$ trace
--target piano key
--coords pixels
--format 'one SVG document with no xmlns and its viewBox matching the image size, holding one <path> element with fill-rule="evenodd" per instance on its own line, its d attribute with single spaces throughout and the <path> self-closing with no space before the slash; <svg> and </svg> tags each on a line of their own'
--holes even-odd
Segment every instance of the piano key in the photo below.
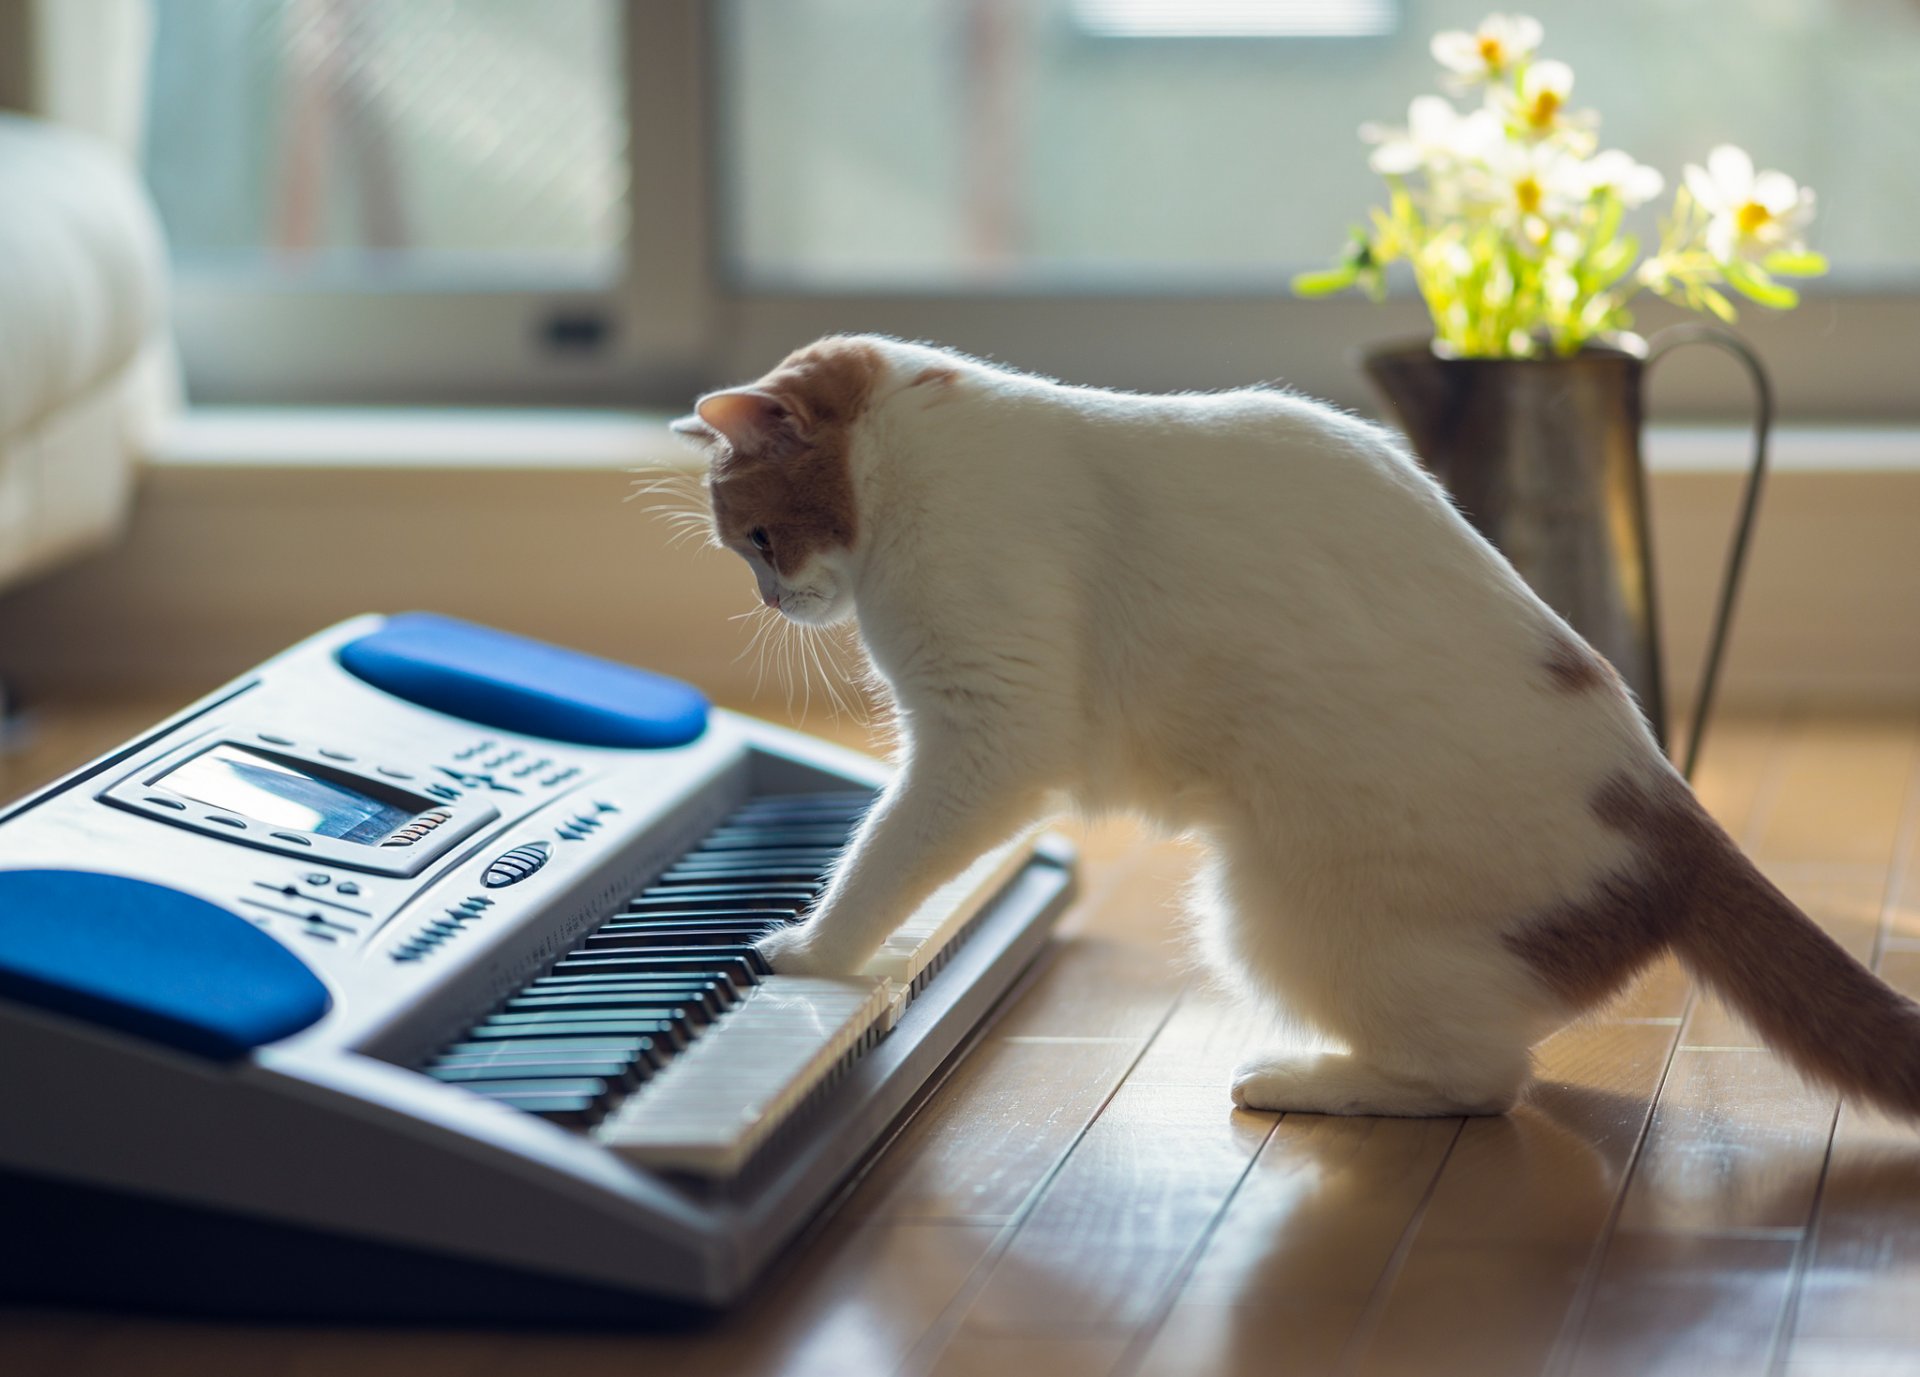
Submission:
<svg viewBox="0 0 1920 1377">
<path fill-rule="evenodd" d="M 570 955 L 553 968 L 560 974 L 637 974 L 678 972 L 702 974 L 729 980 L 737 987 L 754 986 L 770 969 L 758 951 L 750 947 L 682 948 L 651 949 L 637 943 L 630 949 L 601 949 L 588 954 Z"/>
<path fill-rule="evenodd" d="M 708 1021 L 702 1012 L 696 1025 L 689 1006 L 657 1003 L 645 1004 L 629 1003 L 608 1008 L 602 1007 L 585 1008 L 577 1007 L 521 1009 L 510 1008 L 490 1015 L 479 1027 L 484 1028 L 540 1027 L 589 1021 L 626 1020 L 655 1020 L 678 1025 L 681 1036 L 690 1040 Z"/>
<path fill-rule="evenodd" d="M 467 1042 L 566 1040 L 598 1037 L 645 1036 L 653 1038 L 677 1049 L 676 1035 L 684 1036 L 679 1028 L 669 1020 L 607 1018 L 598 1020 L 583 1018 L 575 1021 L 542 1025 L 516 1025 L 492 1026 L 485 1022 L 467 1032 Z"/>
<path fill-rule="evenodd" d="M 510 1092 L 495 1092 L 489 1085 L 462 1086 L 498 1103 L 566 1125 L 584 1127 L 603 1113 L 601 1095 L 578 1092 L 526 1090 Z"/>
<path fill-rule="evenodd" d="M 860 817 L 869 809 L 875 796 L 869 792 L 835 792 L 782 795 L 767 795 L 747 802 L 728 817 L 727 823 L 772 817 L 815 816 L 833 816 Z"/>
<path fill-rule="evenodd" d="M 657 1069 L 670 1061 L 675 1052 L 669 1045 L 649 1037 L 610 1037 L 596 1036 L 543 1039 L 527 1042 L 487 1041 L 463 1041 L 453 1044 L 436 1059 L 435 1065 L 494 1063 L 578 1054 L 630 1057 Z"/>
<path fill-rule="evenodd" d="M 804 906 L 817 896 L 821 885 L 812 881 L 768 882 L 749 876 L 702 880 L 650 887 L 623 903 L 619 911 L 642 911 L 653 906 L 675 904 L 761 901 L 775 906 L 793 904 Z"/>
<path fill-rule="evenodd" d="M 703 864 L 714 863 L 747 864 L 764 861 L 807 860 L 832 861 L 845 851 L 845 839 L 808 843 L 784 842 L 770 836 L 758 844 L 719 848 L 697 847 L 676 858 L 675 864 Z"/>
<path fill-rule="evenodd" d="M 684 909 L 754 905 L 803 909 L 817 898 L 819 885 L 774 886 L 755 883 L 722 883 L 651 888 L 623 906 L 622 912 L 646 912 L 657 906 L 674 906 Z"/>
<path fill-rule="evenodd" d="M 753 946 L 768 934 L 792 925 L 791 920 L 752 919 L 743 921 L 660 923 L 595 933 L 583 941 L 578 954 L 588 954 L 635 945 L 663 947 L 716 946 Z"/>
<path fill-rule="evenodd" d="M 678 859 L 663 875 L 663 883 L 678 883 L 667 877 L 696 875 L 719 879 L 771 881 L 797 873 L 807 877 L 829 870 L 843 853 L 838 849 L 810 851 L 796 849 L 778 852 L 693 853 Z M 797 881 L 789 879 L 786 883 L 805 883 L 805 878 Z"/>
<path fill-rule="evenodd" d="M 889 1008 L 889 992 L 883 982 L 772 976 L 749 993 L 736 1011 L 648 1083 L 627 1097 L 594 1131 L 598 1139 L 635 1163 L 714 1176 L 733 1174 L 834 1070 L 860 1051 Z"/>
<path fill-rule="evenodd" d="M 847 828 L 829 828 L 778 828 L 722 829 L 703 838 L 692 854 L 715 855 L 773 850 L 842 850 L 850 839 Z"/>
<path fill-rule="evenodd" d="M 523 993 L 560 993 L 574 991 L 640 992 L 645 990 L 686 988 L 686 982 L 697 980 L 697 976 L 667 974 L 658 976 L 611 974 L 548 975 L 526 987 Z M 727 980 L 699 980 L 697 991 L 690 991 L 688 998 L 696 995 L 712 1012 L 717 1013 L 733 1006 L 739 999 L 739 989 Z"/>
<path fill-rule="evenodd" d="M 863 969 L 862 975 L 888 980 L 898 992 L 893 1016 L 897 1018 L 916 991 L 916 984 L 931 972 L 961 930 L 978 913 L 983 903 L 1006 884 L 1009 878 L 1023 866 L 1030 851 L 1031 832 L 986 853 L 953 880 L 942 886 L 897 927 Z"/>
<path fill-rule="evenodd" d="M 738 906 L 730 909 L 665 909 L 636 914 L 622 915 L 609 920 L 588 937 L 611 931 L 644 931 L 659 927 L 678 926 L 703 927 L 757 923 L 784 925 L 792 920 L 793 912 L 786 909 L 749 906 Z"/>
<path fill-rule="evenodd" d="M 648 1072 L 644 1063 L 601 1057 L 544 1061 L 518 1060 L 431 1066 L 425 1072 L 433 1078 L 451 1084 L 466 1084 L 507 1080 L 541 1080 L 574 1077 L 592 1077 L 621 1088 L 628 1088 Z"/>
<path fill-rule="evenodd" d="M 696 866 L 674 866 L 661 878 L 668 883 L 753 879 L 765 882 L 814 882 L 824 878 L 829 866 L 824 863 L 817 865 L 769 865 L 753 867 L 730 867 L 719 864 L 703 864 Z"/>
<path fill-rule="evenodd" d="M 634 1012 L 643 1006 L 651 1010 L 668 1010 L 702 1029 L 713 1022 L 714 1015 L 702 1002 L 692 999 L 674 1002 L 650 993 L 604 992 L 576 992 L 568 994 L 518 996 L 508 1001 L 503 1010 L 505 1014 L 571 1009 L 602 1008 Z"/>
</svg>

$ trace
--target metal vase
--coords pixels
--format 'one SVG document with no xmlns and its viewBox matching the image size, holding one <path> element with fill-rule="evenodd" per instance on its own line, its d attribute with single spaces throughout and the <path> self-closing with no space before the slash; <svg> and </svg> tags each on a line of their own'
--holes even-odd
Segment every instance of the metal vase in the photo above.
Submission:
<svg viewBox="0 0 1920 1377">
<path fill-rule="evenodd" d="M 1506 556 L 1533 589 L 1614 665 L 1632 689 L 1663 744 L 1667 726 L 1646 476 L 1641 450 L 1643 380 L 1650 363 L 1674 344 L 1708 342 L 1737 353 L 1753 373 L 1761 401 L 1755 460 L 1720 600 L 1720 609 L 1689 739 L 1689 774 L 1709 708 L 1760 488 L 1771 407 L 1763 371 L 1746 347 L 1724 332 L 1686 325 L 1656 338 L 1652 347 L 1632 336 L 1566 357 L 1499 359 L 1441 357 L 1427 341 L 1375 348 L 1362 361 L 1422 460 L 1450 492 L 1469 521 Z"/>
</svg>

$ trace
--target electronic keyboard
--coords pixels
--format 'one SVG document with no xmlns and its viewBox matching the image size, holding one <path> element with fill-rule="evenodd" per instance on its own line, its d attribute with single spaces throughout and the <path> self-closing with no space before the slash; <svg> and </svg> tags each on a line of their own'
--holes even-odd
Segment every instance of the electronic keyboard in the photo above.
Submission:
<svg viewBox="0 0 1920 1377">
<path fill-rule="evenodd" d="M 856 979 L 775 975 L 754 943 L 806 914 L 888 771 L 859 755 L 719 709 L 679 682 L 469 623 L 413 612 L 352 620 L 291 649 L 144 735 L 0 813 L 0 1238 L 0 1285 L 8 1298 L 278 1317 L 619 1323 L 715 1312 L 729 1304 L 849 1179 L 1041 949 L 1072 888 L 1071 854 L 1056 839 L 1028 835 L 996 848 L 909 915 Z"/>
</svg>

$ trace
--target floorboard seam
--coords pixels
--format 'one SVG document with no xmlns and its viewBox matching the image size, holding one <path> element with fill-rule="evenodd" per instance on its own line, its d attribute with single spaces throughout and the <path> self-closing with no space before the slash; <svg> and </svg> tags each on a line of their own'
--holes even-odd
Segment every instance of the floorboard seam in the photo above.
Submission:
<svg viewBox="0 0 1920 1377">
<path fill-rule="evenodd" d="M 1336 1362 L 1335 1373 L 1342 1377 L 1352 1373 L 1371 1341 L 1394 1285 L 1412 1248 L 1426 1212 L 1465 1129 L 1467 1119 L 1457 1119 L 1455 1131 L 1381 1272 Z"/>
<path fill-rule="evenodd" d="M 1141 1045 L 1140 1051 L 1016 1210 L 950 1301 L 894 1369 L 897 1374 L 930 1372 L 964 1323 L 966 1314 L 987 1284 L 995 1267 L 1012 1245 L 1020 1229 L 1037 1208 L 1095 1123 L 1099 1121 L 1187 996 L 1189 988 L 1182 985 Z"/>
<path fill-rule="evenodd" d="M 1172 1310 L 1198 1262 L 1257 1163 L 1271 1145 L 1284 1118 L 1284 1114 L 1276 1116 L 1255 1151 L 1249 1155 L 1245 1166 L 1199 1236 L 1170 1276 L 1147 1319 L 1139 1325 L 1108 1377 L 1130 1377 L 1145 1360 L 1147 1353 Z"/>
<path fill-rule="evenodd" d="M 1797 1242 L 1789 1274 L 1788 1293 L 1771 1342 L 1767 1369 L 1768 1377 L 1781 1377 L 1789 1363 L 1807 1274 L 1817 1253 L 1823 1218 L 1822 1207 L 1835 1150 L 1839 1120 L 1846 1106 L 1838 1105 L 1829 1131 L 1826 1151 L 1803 1237 Z M 1920 743 L 1910 749 L 1909 780 L 1895 832 L 1895 843 L 1882 896 L 1881 913 L 1868 966 L 1878 972 L 1891 939 L 1894 920 L 1906 884 L 1909 858 L 1920 844 Z"/>
</svg>

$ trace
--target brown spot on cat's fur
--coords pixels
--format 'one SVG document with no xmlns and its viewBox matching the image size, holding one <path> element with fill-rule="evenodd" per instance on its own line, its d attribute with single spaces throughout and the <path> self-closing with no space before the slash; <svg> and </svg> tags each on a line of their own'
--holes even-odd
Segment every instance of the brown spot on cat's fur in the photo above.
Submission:
<svg viewBox="0 0 1920 1377">
<path fill-rule="evenodd" d="M 771 541 L 771 565 L 783 575 L 793 575 L 820 550 L 852 546 L 859 528 L 848 452 L 852 434 L 887 366 L 875 348 L 855 340 L 829 338 L 795 352 L 753 386 L 776 403 L 777 411 L 751 444 L 726 447 L 718 453 L 710 474 L 709 491 L 717 531 L 723 543 L 744 553 L 752 549 L 751 532 L 764 529 Z"/>
<path fill-rule="evenodd" d="M 1615 992 L 1631 975 L 1668 947 L 1804 1075 L 1897 1113 L 1920 1116 L 1920 1007 L 1888 987 L 1839 946 L 1760 873 L 1703 809 L 1679 776 L 1666 772 L 1646 778 L 1614 776 L 1597 792 L 1591 808 L 1604 825 L 1635 843 L 1640 859 L 1630 872 L 1610 877 L 1586 896 L 1559 904 L 1506 935 L 1505 941 L 1557 995 L 1574 1007 L 1588 1007 Z"/>
<path fill-rule="evenodd" d="M 1612 665 L 1584 642 L 1557 629 L 1552 635 L 1544 664 L 1556 687 L 1568 693 L 1582 693 L 1620 682 Z"/>
<path fill-rule="evenodd" d="M 932 387 L 943 393 L 952 387 L 958 380 L 960 376 L 959 370 L 949 367 L 930 367 L 915 376 L 908 384 L 908 388 Z"/>
</svg>

